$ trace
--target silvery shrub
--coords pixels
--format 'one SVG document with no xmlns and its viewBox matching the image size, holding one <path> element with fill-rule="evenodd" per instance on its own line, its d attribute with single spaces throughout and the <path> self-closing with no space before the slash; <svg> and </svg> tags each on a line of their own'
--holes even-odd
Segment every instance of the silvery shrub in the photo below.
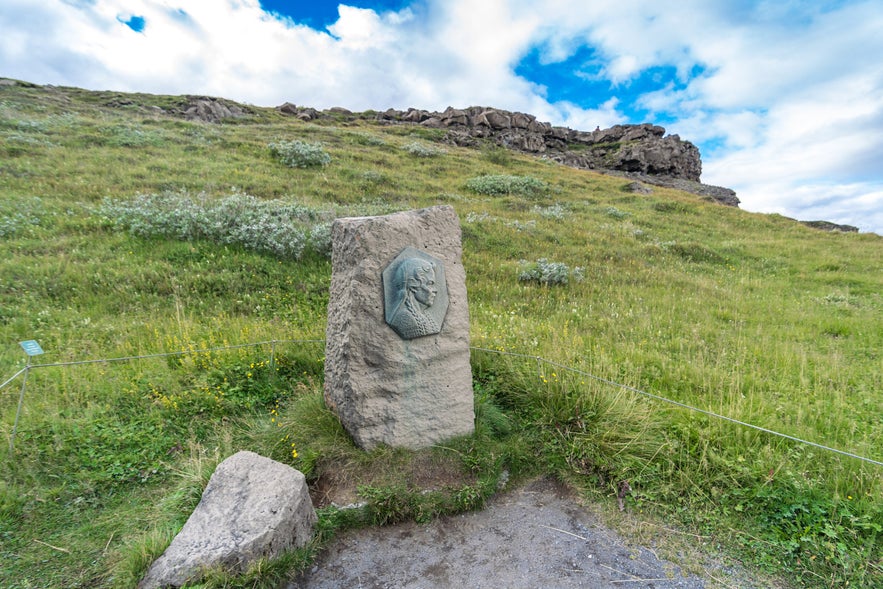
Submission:
<svg viewBox="0 0 883 589">
<path fill-rule="evenodd" d="M 567 285 L 571 279 L 575 282 L 580 282 L 584 279 L 583 269 L 580 267 L 569 268 L 566 264 L 558 262 L 552 262 L 545 258 L 541 258 L 534 262 L 529 262 L 523 259 L 520 263 L 518 277 L 520 281 L 529 282 L 536 282 L 545 285 Z"/>
<path fill-rule="evenodd" d="M 298 140 L 286 141 L 282 140 L 268 144 L 271 154 L 286 166 L 299 168 L 318 167 L 326 165 L 331 162 L 331 157 L 325 150 L 321 143 L 311 143 Z"/>
</svg>

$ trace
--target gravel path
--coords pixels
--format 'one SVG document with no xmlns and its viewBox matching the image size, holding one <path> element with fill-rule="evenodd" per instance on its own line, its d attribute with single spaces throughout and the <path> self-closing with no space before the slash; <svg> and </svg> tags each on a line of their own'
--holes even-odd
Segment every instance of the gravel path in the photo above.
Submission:
<svg viewBox="0 0 883 589">
<path fill-rule="evenodd" d="M 649 549 L 628 546 L 621 537 L 604 526 L 597 517 L 579 506 L 553 481 L 542 479 L 496 498 L 482 511 L 442 518 L 425 525 L 409 523 L 389 527 L 358 530 L 341 535 L 319 558 L 311 570 L 287 588 L 292 589 L 321 589 L 354 588 L 377 589 L 484 588 L 533 589 L 539 587 L 570 588 L 577 587 L 629 589 L 642 588 L 667 589 L 672 588 L 695 589 L 720 586 L 698 576 L 686 575 L 674 564 L 661 560 Z M 738 583 L 727 587 L 749 587 L 753 585 Z"/>
</svg>

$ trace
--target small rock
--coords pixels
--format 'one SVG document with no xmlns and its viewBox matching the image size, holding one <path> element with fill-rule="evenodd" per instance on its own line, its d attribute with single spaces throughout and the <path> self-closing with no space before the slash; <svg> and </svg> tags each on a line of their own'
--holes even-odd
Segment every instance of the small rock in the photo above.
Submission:
<svg viewBox="0 0 883 589">
<path fill-rule="evenodd" d="M 625 186 L 625 191 L 640 194 L 650 194 L 653 192 L 652 188 L 640 182 L 632 182 Z"/>
<path fill-rule="evenodd" d="M 317 517 L 309 496 L 304 474 L 290 467 L 247 451 L 242 451 L 228 458 L 218 465 L 207 486 L 199 503 L 181 531 L 162 555 L 151 566 L 139 585 L 138 589 L 155 589 L 165 587 L 179 587 L 198 578 L 204 568 L 221 565 L 235 572 L 243 572 L 250 563 L 265 557 L 272 558 L 289 549 L 302 546 L 310 540 Z"/>
</svg>

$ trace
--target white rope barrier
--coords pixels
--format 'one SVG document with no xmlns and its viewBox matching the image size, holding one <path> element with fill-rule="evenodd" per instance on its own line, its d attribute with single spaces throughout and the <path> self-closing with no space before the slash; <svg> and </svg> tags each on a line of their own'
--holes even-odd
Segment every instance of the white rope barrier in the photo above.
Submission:
<svg viewBox="0 0 883 589">
<path fill-rule="evenodd" d="M 883 466 L 883 462 L 859 455 L 806 440 L 709 411 L 638 389 L 634 387 L 596 376 L 585 371 L 564 365 L 541 357 L 484 348 L 472 347 L 473 350 L 522 358 L 544 363 L 562 370 L 572 372 L 608 385 L 621 388 L 652 399 L 663 402 L 698 413 L 786 439 L 823 450 L 846 456 L 879 466 Z"/>
<path fill-rule="evenodd" d="M 714 418 L 768 434 L 879 466 L 883 466 L 883 462 L 850 452 L 827 446 L 733 418 L 677 401 L 627 385 L 594 375 L 588 372 L 537 356 L 478 347 L 470 347 L 471 350 L 525 359 L 541 363 L 603 383 L 610 386 L 621 388 L 642 396 Z M 309 343 L 316 344 L 325 343 L 324 339 L 293 339 L 291 340 L 271 340 L 260 342 L 200 349 L 112 358 L 52 363 L 34 364 L 20 370 L 0 385 L 0 391 L 22 374 L 31 369 L 74 366 L 99 363 L 109 363 L 200 354 L 268 345 L 272 345 L 274 356 L 276 344 L 295 343 Z"/>
</svg>

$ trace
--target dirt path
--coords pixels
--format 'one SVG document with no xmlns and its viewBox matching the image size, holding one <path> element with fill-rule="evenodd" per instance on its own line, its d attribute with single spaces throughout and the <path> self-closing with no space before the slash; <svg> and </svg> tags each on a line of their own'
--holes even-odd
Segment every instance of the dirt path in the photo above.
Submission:
<svg viewBox="0 0 883 589">
<path fill-rule="evenodd" d="M 580 587 L 621 589 L 647 588 L 662 589 L 675 588 L 694 589 L 726 586 L 743 588 L 760 586 L 729 578 L 724 586 L 711 580 L 727 576 L 731 571 L 715 570 L 704 576 L 685 575 L 677 566 L 659 559 L 651 549 L 630 547 L 614 532 L 603 526 L 597 516 L 577 505 L 561 486 L 550 480 L 541 479 L 515 491 L 496 497 L 483 511 L 439 519 L 427 525 L 407 524 L 353 531 L 337 538 L 309 571 L 287 589 L 321 589 L 354 588 L 377 589 L 484 588 L 533 589 L 539 587 L 567 588 Z"/>
</svg>

